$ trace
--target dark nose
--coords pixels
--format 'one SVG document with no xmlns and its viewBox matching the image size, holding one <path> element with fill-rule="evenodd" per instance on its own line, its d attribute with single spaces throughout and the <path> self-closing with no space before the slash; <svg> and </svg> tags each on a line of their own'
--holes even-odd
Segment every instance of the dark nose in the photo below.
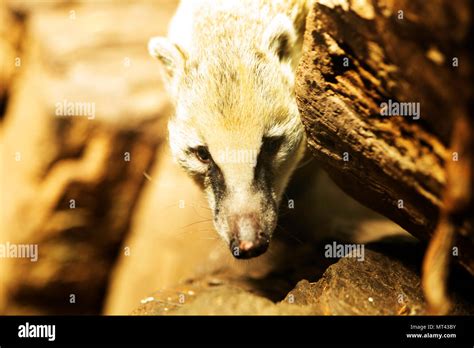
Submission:
<svg viewBox="0 0 474 348">
<path fill-rule="evenodd" d="M 258 237 L 254 241 L 241 240 L 237 238 L 231 239 L 230 246 L 231 251 L 233 256 L 238 259 L 247 259 L 251 258 L 256 257 L 262 254 L 268 249 L 269 243 L 269 239 L 264 233 L 260 233 Z"/>
<path fill-rule="evenodd" d="M 238 259 L 247 259 L 261 255 L 268 249 L 270 239 L 267 233 L 263 232 L 258 215 L 253 213 L 248 214 L 239 214 L 228 218 L 230 229 L 230 248 L 233 256 Z"/>
</svg>

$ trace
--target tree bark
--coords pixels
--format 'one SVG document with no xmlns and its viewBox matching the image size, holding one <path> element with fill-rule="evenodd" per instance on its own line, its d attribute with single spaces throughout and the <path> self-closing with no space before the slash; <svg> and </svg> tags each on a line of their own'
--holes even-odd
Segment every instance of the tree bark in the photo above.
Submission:
<svg viewBox="0 0 474 348">
<path fill-rule="evenodd" d="M 470 53 L 466 47 L 469 39 L 471 4 L 467 1 L 438 0 L 430 2 L 409 0 L 390 1 L 369 0 L 365 1 L 318 1 L 308 16 L 302 57 L 297 74 L 296 94 L 310 149 L 338 185 L 352 197 L 396 222 L 420 239 L 428 241 L 436 228 L 441 209 L 445 207 L 444 193 L 448 182 L 462 182 L 457 199 L 465 203 L 457 205 L 454 247 L 458 248 L 459 253 L 452 253 L 470 273 L 474 274 L 474 236 L 472 230 L 472 161 L 468 149 L 472 144 L 472 121 L 468 113 L 469 103 L 472 99 Z M 395 116 L 382 115 L 384 103 L 419 103 L 420 109 L 419 119 L 414 113 L 405 116 L 393 109 Z M 453 132 L 455 121 L 465 125 L 468 140 L 454 142 L 458 134 Z M 453 167 L 464 169 L 446 171 L 447 162 L 459 163 Z"/>
</svg>

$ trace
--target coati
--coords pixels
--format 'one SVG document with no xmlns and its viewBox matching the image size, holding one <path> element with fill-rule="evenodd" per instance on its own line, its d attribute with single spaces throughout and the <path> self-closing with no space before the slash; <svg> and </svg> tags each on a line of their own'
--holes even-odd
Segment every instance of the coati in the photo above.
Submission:
<svg viewBox="0 0 474 348">
<path fill-rule="evenodd" d="M 306 141 L 294 94 L 295 70 L 300 57 L 306 17 L 311 0 L 182 0 L 170 25 L 168 37 L 151 37 L 148 46 L 149 53 L 160 61 L 166 86 L 175 107 L 175 115 L 168 121 L 169 141 L 173 157 L 201 186 L 205 192 L 213 215 L 214 226 L 218 233 L 229 246 L 233 255 L 240 259 L 256 257 L 266 251 L 278 219 L 278 207 L 289 180 L 305 151 Z"/>
</svg>

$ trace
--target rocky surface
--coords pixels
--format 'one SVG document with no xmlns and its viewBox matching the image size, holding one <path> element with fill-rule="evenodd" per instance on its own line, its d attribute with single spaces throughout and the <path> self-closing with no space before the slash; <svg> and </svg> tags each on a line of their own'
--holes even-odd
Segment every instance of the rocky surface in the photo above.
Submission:
<svg viewBox="0 0 474 348">
<path fill-rule="evenodd" d="M 414 240 L 404 237 L 394 241 L 375 244 L 365 251 L 365 261 L 359 261 L 355 258 L 345 257 L 328 267 L 320 279 L 314 282 L 302 279 L 281 301 L 271 301 L 263 295 L 255 294 L 249 281 L 239 282 L 224 276 L 190 281 L 180 286 L 151 294 L 142 300 L 142 304 L 131 314 L 138 315 L 230 315 L 234 314 L 247 315 L 420 315 L 426 314 L 426 305 L 423 298 L 418 270 L 418 263 L 421 259 L 422 249 Z M 474 314 L 474 306 L 467 290 L 462 288 L 456 298 L 457 305 L 451 314 Z M 408 253 L 412 256 L 402 261 L 398 257 Z M 474 284 L 471 280 L 468 287 L 474 290 Z M 463 280 L 469 281 L 469 277 L 465 274 Z"/>
</svg>

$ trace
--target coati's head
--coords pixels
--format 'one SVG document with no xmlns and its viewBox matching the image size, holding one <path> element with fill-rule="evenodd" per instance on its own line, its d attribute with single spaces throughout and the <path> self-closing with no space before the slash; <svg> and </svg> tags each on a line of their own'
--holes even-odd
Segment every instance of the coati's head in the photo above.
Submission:
<svg viewBox="0 0 474 348">
<path fill-rule="evenodd" d="M 249 258 L 257 256 L 265 252 L 277 223 L 278 208 L 283 192 L 294 169 L 304 152 L 304 134 L 294 95 L 294 75 L 291 58 L 295 37 L 294 28 L 288 18 L 278 15 L 267 28 L 250 40 L 239 40 L 230 35 L 219 42 L 209 42 L 209 47 L 194 47 L 188 51 L 164 38 L 152 38 L 149 43 L 150 54 L 161 60 L 168 89 L 175 104 L 176 115 L 169 121 L 169 136 L 172 153 L 177 161 L 204 189 L 213 213 L 215 228 L 228 245 L 236 258 Z"/>
</svg>

